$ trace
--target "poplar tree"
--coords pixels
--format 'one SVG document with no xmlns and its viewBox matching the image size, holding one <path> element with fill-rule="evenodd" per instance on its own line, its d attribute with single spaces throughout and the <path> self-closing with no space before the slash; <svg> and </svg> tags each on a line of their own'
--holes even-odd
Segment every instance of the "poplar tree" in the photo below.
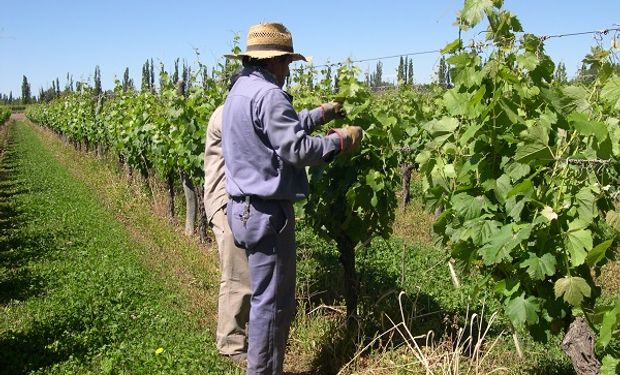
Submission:
<svg viewBox="0 0 620 375">
<path fill-rule="evenodd" d="M 442 87 L 446 88 L 450 86 L 450 80 L 448 67 L 445 60 L 445 57 L 442 56 L 440 60 L 437 75 L 437 83 Z"/>
<path fill-rule="evenodd" d="M 414 82 L 413 63 L 413 59 L 410 59 L 408 65 L 407 84 L 413 86 Z"/>
<path fill-rule="evenodd" d="M 30 85 L 28 82 L 27 78 L 24 74 L 23 77 L 22 84 L 21 88 L 22 92 L 22 103 L 25 104 L 29 104 L 31 99 L 31 92 Z"/>
<path fill-rule="evenodd" d="M 181 78 L 184 83 L 184 88 L 183 95 L 187 96 L 190 90 L 191 86 L 191 66 L 190 68 L 184 60 L 182 70 L 182 78 Z"/>
<path fill-rule="evenodd" d="M 67 72 L 66 79 L 65 92 L 72 92 L 74 91 L 73 86 L 73 79 L 69 72 Z"/>
<path fill-rule="evenodd" d="M 102 91 L 101 82 L 100 69 L 98 65 L 95 67 L 94 78 L 94 95 L 97 96 L 101 95 Z"/>
<path fill-rule="evenodd" d="M 150 90 L 154 92 L 155 90 L 155 82 L 154 65 L 152 57 L 150 60 L 150 79 L 149 86 Z"/>
<path fill-rule="evenodd" d="M 324 79 L 325 81 L 330 83 L 330 88 L 332 85 L 332 69 L 331 65 L 328 65 L 326 69 L 324 71 Z"/>
<path fill-rule="evenodd" d="M 133 81 L 129 76 L 129 68 L 127 67 L 124 72 L 122 84 L 123 91 L 126 92 L 135 88 L 133 86 Z"/>
<path fill-rule="evenodd" d="M 142 68 L 141 89 L 142 92 L 149 90 L 150 77 L 149 60 L 147 59 Z"/>
<path fill-rule="evenodd" d="M 179 79 L 179 60 L 178 57 L 175 61 L 174 66 L 174 70 L 172 78 L 172 83 L 175 84 Z"/>
<path fill-rule="evenodd" d="M 160 88 L 160 92 L 162 92 L 165 87 L 170 83 L 165 81 L 168 79 L 169 80 L 168 76 L 166 73 L 165 68 L 163 63 L 160 63 L 159 82 Z"/>
<path fill-rule="evenodd" d="M 382 62 L 380 61 L 376 64 L 375 72 L 370 74 L 370 86 L 374 88 L 380 87 L 381 86 L 383 81 L 382 78 Z"/>
<path fill-rule="evenodd" d="M 401 55 L 399 62 L 399 64 L 397 70 L 397 82 L 399 82 L 404 81 L 406 76 L 404 72 L 405 66 L 403 59 L 403 58 Z"/>
<path fill-rule="evenodd" d="M 554 77 L 553 79 L 555 83 L 562 84 L 567 83 L 568 80 L 567 75 L 565 64 L 562 62 L 560 62 L 557 67 L 554 73 Z"/>
</svg>

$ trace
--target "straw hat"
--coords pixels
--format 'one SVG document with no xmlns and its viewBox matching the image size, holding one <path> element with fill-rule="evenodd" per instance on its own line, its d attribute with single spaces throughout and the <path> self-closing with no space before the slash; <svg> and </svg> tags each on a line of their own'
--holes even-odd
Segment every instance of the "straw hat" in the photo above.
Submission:
<svg viewBox="0 0 620 375">
<path fill-rule="evenodd" d="M 228 58 L 242 58 L 245 56 L 258 59 L 264 59 L 287 55 L 291 56 L 293 61 L 301 60 L 308 62 L 313 59 L 294 52 L 292 39 L 292 35 L 284 25 L 280 23 L 261 23 L 256 25 L 251 26 L 248 32 L 246 46 L 246 51 L 243 53 L 224 55 Z"/>
</svg>

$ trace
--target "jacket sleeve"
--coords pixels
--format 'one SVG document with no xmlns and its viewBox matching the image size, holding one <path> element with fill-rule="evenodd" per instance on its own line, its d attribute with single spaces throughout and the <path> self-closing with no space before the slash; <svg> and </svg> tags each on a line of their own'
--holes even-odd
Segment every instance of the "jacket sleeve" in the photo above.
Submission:
<svg viewBox="0 0 620 375">
<path fill-rule="evenodd" d="M 311 134 L 314 130 L 324 124 L 323 111 L 321 107 L 316 108 L 311 110 L 304 109 L 298 113 L 298 117 L 301 125 L 304 130 L 307 134 Z"/>
<path fill-rule="evenodd" d="M 307 132 L 294 109 L 289 99 L 283 91 L 278 89 L 273 89 L 267 91 L 258 102 L 258 115 L 264 127 L 263 131 L 277 154 L 283 161 L 297 167 L 320 165 L 331 160 L 334 154 L 339 151 L 340 143 L 338 136 L 334 134 L 327 136 L 310 136 Z M 302 117 L 308 122 L 310 115 Z"/>
</svg>

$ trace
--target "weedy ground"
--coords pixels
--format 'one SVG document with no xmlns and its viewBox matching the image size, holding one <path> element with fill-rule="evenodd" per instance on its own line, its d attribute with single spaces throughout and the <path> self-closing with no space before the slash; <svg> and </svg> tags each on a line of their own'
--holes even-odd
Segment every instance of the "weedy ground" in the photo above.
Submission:
<svg viewBox="0 0 620 375">
<path fill-rule="evenodd" d="M 9 135 L 3 139 L 0 163 L 0 338 L 0 370 L 4 374 L 43 373 L 47 374 L 118 373 L 144 374 L 151 373 L 241 373 L 218 357 L 213 342 L 213 303 L 204 304 L 192 294 L 190 283 L 203 283 L 201 290 L 216 295 L 214 267 L 202 266 L 200 277 L 190 277 L 194 261 L 177 267 L 184 255 L 168 256 L 196 250 L 195 246 L 177 235 L 175 231 L 156 224 L 137 212 L 130 226 L 124 214 L 132 201 L 117 197 L 116 206 L 107 206 L 99 191 L 114 194 L 104 175 L 100 175 L 95 183 L 77 179 L 73 173 L 79 168 L 89 175 L 96 174 L 79 155 L 68 152 L 66 147 L 23 123 L 10 124 Z M 155 232 L 141 232 L 145 228 Z"/>
<path fill-rule="evenodd" d="M 240 374 L 244 371 L 217 357 L 214 346 L 218 277 L 215 244 L 199 244 L 195 239 L 185 237 L 180 226 L 163 218 L 164 197 L 155 183 L 145 190 L 140 180 L 128 185 L 126 176 L 113 159 L 76 151 L 50 132 L 23 121 L 0 130 L 0 309 L 3 315 L 0 326 L 0 366 L 4 373 L 168 373 Z M 518 356 L 513 335 L 494 298 L 491 286 L 479 275 L 456 273 L 460 287 L 456 287 L 448 266 L 450 257 L 446 250 L 433 246 L 430 234 L 433 217 L 422 209 L 420 180 L 414 176 L 411 204 L 397 215 L 392 238 L 378 239 L 357 251 L 357 264 L 360 281 L 360 301 L 356 330 L 346 330 L 341 268 L 336 247 L 307 229 L 301 219 L 298 223 L 298 312 L 291 331 L 285 366 L 289 374 L 522 374 L 570 374 L 574 372 L 559 348 L 559 338 L 545 345 L 534 343 L 525 332 L 515 332 L 524 357 Z M 611 262 L 600 279 L 608 293 L 618 293 L 619 265 Z M 177 223 L 184 214 L 177 212 Z"/>
</svg>

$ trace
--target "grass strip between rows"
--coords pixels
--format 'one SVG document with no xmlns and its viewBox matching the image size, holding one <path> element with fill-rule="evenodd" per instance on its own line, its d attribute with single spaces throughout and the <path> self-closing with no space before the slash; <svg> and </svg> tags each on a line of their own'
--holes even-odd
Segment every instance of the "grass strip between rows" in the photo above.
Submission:
<svg viewBox="0 0 620 375">
<path fill-rule="evenodd" d="M 63 145 L 59 142 L 44 145 L 33 129 L 22 122 L 13 123 L 8 141 L 0 157 L 0 324 L 0 368 L 3 374 L 26 373 L 64 374 L 85 373 L 183 373 L 232 374 L 241 372 L 218 357 L 213 341 L 212 314 L 193 303 L 179 283 L 184 278 L 168 277 L 165 264 L 156 270 L 143 260 L 149 258 L 152 266 L 160 260 L 152 253 L 162 246 L 178 247 L 182 253 L 185 244 L 174 244 L 175 231 L 161 229 L 161 241 L 139 241 L 139 228 L 129 228 L 119 221 L 101 199 L 85 184 L 77 180 L 57 159 Z M 191 274 L 192 269 L 176 271 Z"/>
</svg>

